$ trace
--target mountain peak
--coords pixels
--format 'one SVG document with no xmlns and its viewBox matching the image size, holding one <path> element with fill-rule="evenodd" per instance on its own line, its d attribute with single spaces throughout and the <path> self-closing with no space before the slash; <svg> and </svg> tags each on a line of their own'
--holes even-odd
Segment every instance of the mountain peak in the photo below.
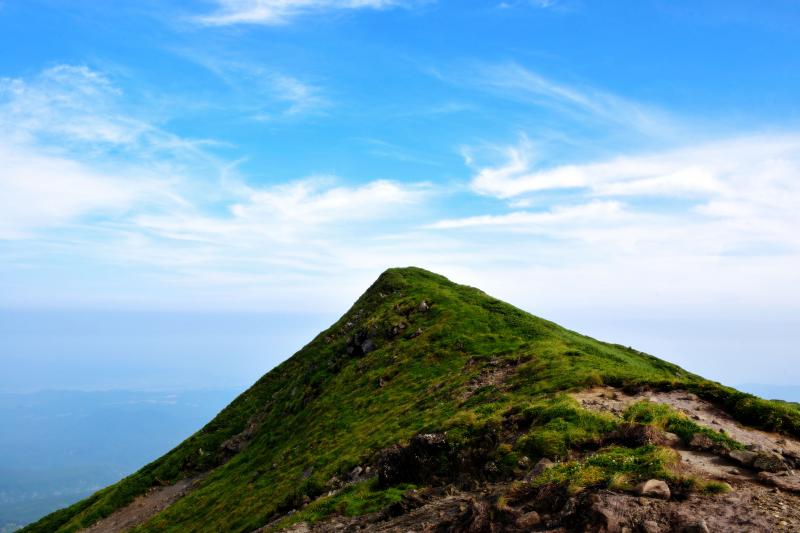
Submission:
<svg viewBox="0 0 800 533">
<path fill-rule="evenodd" d="M 734 421 L 785 432 L 784 443 L 800 434 L 800 411 L 791 405 L 767 402 L 695 376 L 670 363 L 632 349 L 597 341 L 532 315 L 481 292 L 419 267 L 388 268 L 338 321 L 286 361 L 268 373 L 203 428 L 172 451 L 122 481 L 29 527 L 28 531 L 69 531 L 118 523 L 133 509 L 153 509 L 130 522 L 141 530 L 273 531 L 301 521 L 324 524 L 337 515 L 349 516 L 354 528 L 415 516 L 413 509 L 446 504 L 458 493 L 466 503 L 457 506 L 447 531 L 489 531 L 491 522 L 503 523 L 508 531 L 529 530 L 534 517 L 523 518 L 523 509 L 565 506 L 569 499 L 602 487 L 616 490 L 624 497 L 637 483 L 659 478 L 648 486 L 693 493 L 673 447 L 696 446 L 725 455 L 746 451 L 744 442 L 680 414 L 682 398 L 690 396 Z M 693 474 L 695 491 L 715 490 L 714 479 L 702 472 Z M 800 443 L 796 463 L 790 454 L 772 458 L 770 465 L 800 466 Z M 565 514 L 553 527 L 575 525 L 576 515 Z M 480 527 L 456 526 L 465 520 L 486 523 Z M 574 500 L 572 509 L 583 509 L 588 501 Z M 645 398 L 664 400 L 655 406 Z M 485 504 L 488 492 L 497 498 Z"/>
</svg>

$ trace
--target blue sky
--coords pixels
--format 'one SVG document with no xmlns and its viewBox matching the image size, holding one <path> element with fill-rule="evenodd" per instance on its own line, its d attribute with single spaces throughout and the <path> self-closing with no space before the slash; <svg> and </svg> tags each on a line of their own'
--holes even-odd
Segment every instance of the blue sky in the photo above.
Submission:
<svg viewBox="0 0 800 533">
<path fill-rule="evenodd" d="M 44 332 L 59 313 L 114 312 L 123 323 L 127 313 L 275 313 L 335 317 L 386 267 L 416 264 L 479 287 L 531 311 L 595 335 L 656 352 L 693 369 L 727 381 L 789 383 L 800 380 L 793 332 L 800 323 L 800 72 L 800 5 L 795 1 L 639 1 L 255 0 L 100 2 L 6 0 L 0 3 L 0 110 L 0 305 L 10 317 L 39 311 Z M 32 371 L 18 361 L 57 356 L 76 358 L 86 346 L 72 345 L 60 355 L 26 346 L 24 339 L 6 345 L 9 374 Z"/>
</svg>

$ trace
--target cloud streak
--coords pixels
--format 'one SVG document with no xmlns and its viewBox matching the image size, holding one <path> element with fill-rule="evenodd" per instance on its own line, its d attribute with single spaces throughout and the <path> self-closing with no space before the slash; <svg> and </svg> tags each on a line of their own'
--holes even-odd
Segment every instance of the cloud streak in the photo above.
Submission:
<svg viewBox="0 0 800 533">
<path fill-rule="evenodd" d="M 364 9 L 383 9 L 403 5 L 399 0 L 217 0 L 217 10 L 210 14 L 194 18 L 199 24 L 210 26 L 223 26 L 243 24 L 272 25 L 279 25 L 286 24 L 296 17 L 330 11 L 348 11 Z"/>
<path fill-rule="evenodd" d="M 550 109 L 562 116 L 569 116 L 577 120 L 589 120 L 658 138 L 663 138 L 674 135 L 679 123 L 671 115 L 656 107 L 629 100 L 595 88 L 565 85 L 514 62 L 506 62 L 497 64 L 480 64 L 475 67 L 472 73 L 462 78 L 462 82 L 496 95 L 523 103 Z"/>
</svg>

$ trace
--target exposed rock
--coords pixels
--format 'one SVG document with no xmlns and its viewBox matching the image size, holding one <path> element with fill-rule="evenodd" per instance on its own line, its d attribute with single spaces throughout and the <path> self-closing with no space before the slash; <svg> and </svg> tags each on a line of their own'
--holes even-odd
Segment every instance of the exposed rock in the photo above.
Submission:
<svg viewBox="0 0 800 533">
<path fill-rule="evenodd" d="M 674 447 L 679 446 L 682 442 L 682 440 L 677 434 L 669 432 L 665 432 L 662 434 L 664 441 L 662 446 Z"/>
<path fill-rule="evenodd" d="M 681 533 L 710 533 L 709 527 L 704 519 L 692 519 L 681 525 L 681 527 L 677 530 Z"/>
<path fill-rule="evenodd" d="M 429 306 L 428 303 L 424 300 L 419 304 L 418 309 L 421 312 L 425 312 L 429 310 Z"/>
<path fill-rule="evenodd" d="M 656 521 L 651 520 L 647 520 L 642 523 L 642 529 L 644 533 L 662 533 L 663 529 Z"/>
<path fill-rule="evenodd" d="M 411 333 L 408 338 L 412 339 L 417 337 L 421 335 L 423 332 L 422 328 L 418 328 L 415 332 Z"/>
<path fill-rule="evenodd" d="M 309 533 L 312 531 L 311 528 L 307 522 L 302 522 L 293 525 L 283 530 L 286 533 Z"/>
<path fill-rule="evenodd" d="M 367 354 L 374 350 L 375 349 L 375 345 L 373 340 L 368 338 L 361 345 L 361 350 L 363 354 Z"/>
<path fill-rule="evenodd" d="M 752 463 L 753 468 L 757 470 L 771 472 L 778 472 L 785 471 L 787 467 L 783 460 L 782 456 L 779 455 L 772 452 L 759 452 Z"/>
<path fill-rule="evenodd" d="M 547 458 L 543 458 L 535 464 L 533 468 L 525 477 L 525 481 L 531 481 L 553 466 L 555 466 L 554 462 Z"/>
<path fill-rule="evenodd" d="M 395 445 L 382 451 L 377 466 L 380 485 L 385 487 L 403 482 L 416 482 L 422 480 L 428 480 L 436 475 L 441 467 L 441 460 L 450 450 L 443 433 L 429 433 L 414 436 L 408 446 L 403 447 Z"/>
<path fill-rule="evenodd" d="M 520 516 L 517 520 L 517 526 L 521 528 L 526 529 L 532 528 L 540 524 L 542 520 L 539 514 L 535 511 L 531 511 Z"/>
<path fill-rule="evenodd" d="M 672 496 L 668 485 L 662 480 L 652 479 L 647 481 L 646 481 L 637 486 L 636 492 L 642 496 L 667 500 Z"/>
<path fill-rule="evenodd" d="M 356 481 L 356 480 L 360 479 L 363 469 L 361 466 L 355 466 L 349 475 L 349 479 L 352 481 Z"/>
<path fill-rule="evenodd" d="M 701 433 L 694 433 L 689 443 L 689 446 L 694 449 L 707 451 L 712 449 L 716 446 L 713 440 L 705 434 Z"/>
<path fill-rule="evenodd" d="M 220 446 L 221 451 L 228 456 L 236 454 L 246 448 L 260 427 L 260 424 L 256 422 L 250 422 L 246 428 L 238 434 L 224 441 Z"/>
<path fill-rule="evenodd" d="M 757 456 L 757 453 L 751 451 L 743 450 L 733 450 L 728 453 L 729 457 L 735 461 L 745 466 L 752 466 Z"/>
<path fill-rule="evenodd" d="M 364 330 L 353 335 L 348 339 L 347 348 L 347 354 L 357 357 L 360 357 L 372 351 L 376 348 L 373 338 L 374 331 L 366 332 Z"/>
<path fill-rule="evenodd" d="M 788 491 L 786 492 L 800 493 L 800 476 L 785 474 L 777 474 L 763 471 L 758 474 L 758 478 L 772 485 L 781 490 Z"/>
</svg>

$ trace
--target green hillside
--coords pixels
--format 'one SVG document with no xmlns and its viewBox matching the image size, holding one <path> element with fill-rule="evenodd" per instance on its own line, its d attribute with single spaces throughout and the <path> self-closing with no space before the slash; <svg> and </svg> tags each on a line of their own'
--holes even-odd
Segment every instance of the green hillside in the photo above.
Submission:
<svg viewBox="0 0 800 533">
<path fill-rule="evenodd" d="M 441 472 L 435 470 L 395 483 L 368 477 L 331 497 L 325 497 L 333 478 L 345 479 L 355 466 L 375 465 L 382 450 L 422 432 L 446 432 L 448 449 L 477 449 L 494 464 L 494 470 L 474 475 L 506 479 L 518 477 L 525 458 L 575 459 L 549 471 L 543 481 L 569 485 L 574 491 L 585 485 L 615 485 L 623 475 L 627 482 L 667 472 L 671 458 L 662 448 L 604 444 L 621 423 L 615 417 L 585 410 L 564 392 L 605 384 L 628 389 L 685 389 L 714 402 L 742 422 L 800 436 L 800 412 L 791 405 L 768 402 L 703 379 L 669 363 L 630 348 L 600 342 L 531 315 L 473 288 L 452 283 L 443 277 L 415 267 L 387 270 L 340 320 L 242 394 L 206 426 L 168 454 L 125 479 L 68 508 L 52 514 L 23 530 L 31 532 L 75 531 L 89 526 L 153 488 L 208 472 L 196 489 L 138 527 L 136 531 L 253 531 L 291 509 L 313 502 L 278 525 L 301 519 L 314 521 L 330 513 L 361 514 L 378 510 L 399 499 L 406 487 L 431 483 Z M 631 421 L 660 425 L 679 435 L 705 431 L 673 413 L 642 404 L 625 415 Z M 706 432 L 721 445 L 735 448 L 738 444 L 722 435 Z M 575 452 L 589 448 L 601 450 L 583 463 Z"/>
</svg>

